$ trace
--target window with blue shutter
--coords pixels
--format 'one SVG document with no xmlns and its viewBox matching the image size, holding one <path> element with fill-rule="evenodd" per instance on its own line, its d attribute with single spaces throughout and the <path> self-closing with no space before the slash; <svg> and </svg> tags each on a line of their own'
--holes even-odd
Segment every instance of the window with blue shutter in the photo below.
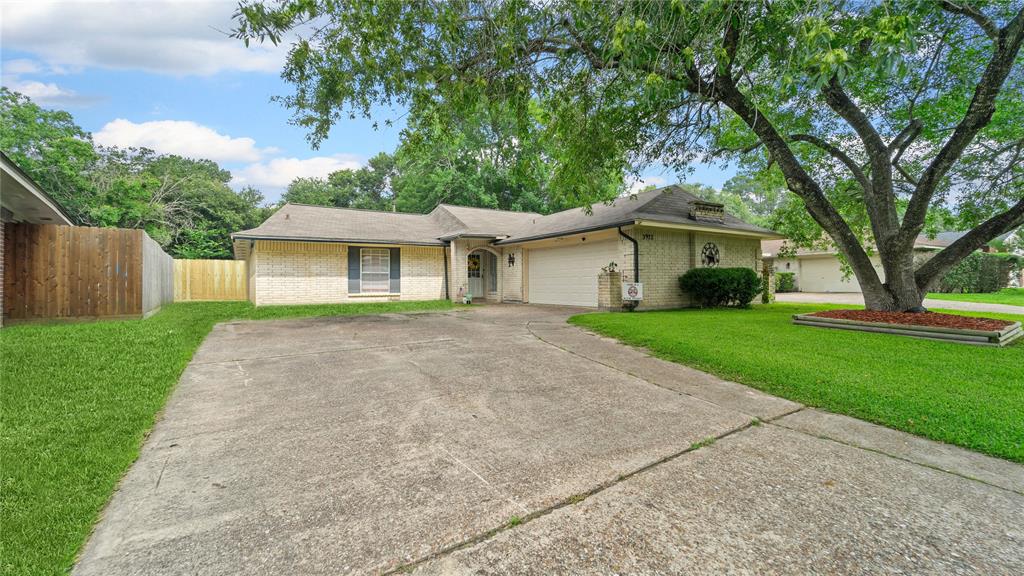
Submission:
<svg viewBox="0 0 1024 576">
<path fill-rule="evenodd" d="M 401 289 L 400 279 L 401 273 L 400 248 L 349 247 L 348 254 L 348 282 L 350 294 L 400 293 Z"/>
</svg>

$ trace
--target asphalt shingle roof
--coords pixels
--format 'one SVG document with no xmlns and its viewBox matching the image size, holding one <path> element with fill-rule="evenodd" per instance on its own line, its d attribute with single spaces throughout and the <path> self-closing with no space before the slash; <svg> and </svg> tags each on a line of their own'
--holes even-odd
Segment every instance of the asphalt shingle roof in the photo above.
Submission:
<svg viewBox="0 0 1024 576">
<path fill-rule="evenodd" d="M 233 238 L 365 242 L 441 245 L 448 239 L 460 236 L 483 236 L 495 238 L 499 245 L 626 225 L 641 219 L 694 225 L 703 227 L 746 231 L 762 235 L 776 235 L 772 231 L 752 225 L 726 214 L 722 222 L 694 221 L 690 216 L 692 204 L 700 200 L 675 185 L 615 199 L 611 202 L 591 205 L 589 213 L 585 208 L 575 208 L 547 215 L 456 206 L 441 204 L 427 215 L 310 206 L 298 204 L 286 204 L 257 228 L 234 233 Z"/>
</svg>

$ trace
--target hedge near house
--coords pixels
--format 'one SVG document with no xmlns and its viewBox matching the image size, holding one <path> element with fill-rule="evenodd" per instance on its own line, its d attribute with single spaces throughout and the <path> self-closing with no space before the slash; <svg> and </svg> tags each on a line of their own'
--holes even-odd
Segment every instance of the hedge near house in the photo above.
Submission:
<svg viewBox="0 0 1024 576">
<path fill-rule="evenodd" d="M 690 294 L 698 305 L 704 307 L 727 306 L 734 306 L 744 308 L 749 307 L 750 303 L 760 290 L 761 282 L 756 272 L 748 268 L 696 268 L 690 270 L 680 277 L 680 286 L 683 291 Z"/>
<path fill-rule="evenodd" d="M 947 293 L 985 293 L 996 292 L 1008 286 L 1010 273 L 1018 267 L 1016 259 L 987 253 L 975 252 L 965 258 L 945 275 L 940 282 L 937 291 Z"/>
<path fill-rule="evenodd" d="M 782 293 L 789 292 L 793 292 L 796 290 L 795 273 L 791 272 L 780 272 L 776 274 L 776 292 Z"/>
</svg>

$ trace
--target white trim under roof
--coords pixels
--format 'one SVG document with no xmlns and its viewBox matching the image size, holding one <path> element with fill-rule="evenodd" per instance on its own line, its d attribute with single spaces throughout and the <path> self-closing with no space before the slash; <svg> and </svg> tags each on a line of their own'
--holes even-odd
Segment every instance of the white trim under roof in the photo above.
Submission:
<svg viewBox="0 0 1024 576">
<path fill-rule="evenodd" d="M 675 229 L 695 231 L 718 234 L 738 236 L 763 239 L 768 238 L 773 238 L 782 239 L 786 237 L 776 233 L 766 233 L 749 230 L 745 230 L 733 228 L 712 226 L 701 226 L 698 224 L 693 224 L 670 222 L 645 219 L 637 219 L 634 225 L 641 226 Z"/>
<path fill-rule="evenodd" d="M 5 154 L 0 154 L 0 166 L 3 172 L 2 181 L 3 186 L 2 201 L 2 207 L 11 213 L 15 222 L 44 223 L 75 225 L 70 218 L 59 205 L 10 159 Z"/>
</svg>

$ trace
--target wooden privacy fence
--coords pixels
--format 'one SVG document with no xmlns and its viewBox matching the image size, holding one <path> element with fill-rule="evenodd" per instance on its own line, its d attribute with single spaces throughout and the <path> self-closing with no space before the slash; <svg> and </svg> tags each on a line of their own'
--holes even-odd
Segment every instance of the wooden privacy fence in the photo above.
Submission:
<svg viewBox="0 0 1024 576">
<path fill-rule="evenodd" d="M 211 301 L 248 300 L 246 262 L 241 260 L 174 260 L 174 301 Z"/>
<path fill-rule="evenodd" d="M 172 284 L 173 262 L 143 230 L 78 227 L 57 225 L 9 224 L 4 227 L 3 320 L 64 319 L 114 317 L 136 317 L 150 314 L 173 297 Z"/>
</svg>

